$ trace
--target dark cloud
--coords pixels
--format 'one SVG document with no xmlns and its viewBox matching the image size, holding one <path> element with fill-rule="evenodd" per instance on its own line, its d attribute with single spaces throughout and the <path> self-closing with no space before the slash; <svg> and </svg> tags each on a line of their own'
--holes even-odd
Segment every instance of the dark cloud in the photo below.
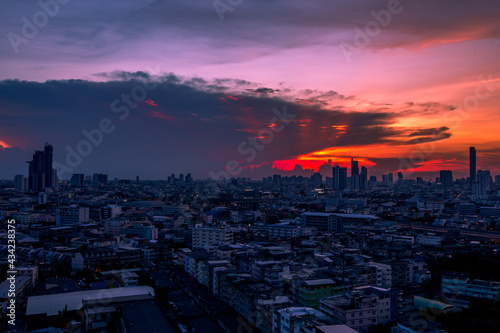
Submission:
<svg viewBox="0 0 500 333">
<path fill-rule="evenodd" d="M 246 91 L 259 94 L 272 94 L 280 91 L 279 89 L 265 88 L 259 88 L 255 89 L 246 89 Z"/>
<path fill-rule="evenodd" d="M 330 109 L 316 103 L 309 105 L 292 102 L 290 98 L 263 94 L 234 93 L 230 92 L 228 87 L 258 86 L 258 84 L 227 79 L 210 81 L 199 78 L 184 78 L 171 73 L 153 76 L 142 72 L 130 73 L 117 71 L 99 76 L 111 79 L 105 83 L 80 80 L 53 80 L 43 83 L 14 80 L 0 81 L 0 140 L 22 143 L 26 150 L 22 159 L 14 158 L 11 163 L 21 172 L 25 169 L 25 157 L 48 141 L 54 145 L 56 161 L 65 162 L 68 147 L 75 149 L 82 140 L 87 140 L 84 131 L 92 132 L 103 119 L 109 119 L 115 128 L 113 132 L 103 136 L 102 143 L 92 148 L 92 153 L 73 171 L 86 173 L 107 170 L 119 176 L 133 177 L 137 172 L 160 178 L 169 172 L 192 172 L 201 178 L 210 170 L 221 170 L 229 160 L 240 161 L 242 166 L 257 165 L 278 160 L 293 159 L 297 156 L 332 147 L 361 146 L 375 144 L 415 144 L 448 138 L 449 134 L 443 126 L 437 136 L 425 129 L 414 131 L 423 137 L 403 142 L 398 141 L 401 136 L 408 136 L 408 130 L 391 126 L 397 121 L 399 114 L 389 109 L 357 112 L 344 108 Z M 248 151 L 249 140 L 260 136 L 267 141 L 253 159 Z M 315 92 L 314 96 L 339 98 L 340 94 Z M 129 114 L 122 120 L 124 114 L 116 109 L 125 107 L 129 98 Z M 283 123 L 276 116 L 284 113 L 294 116 Z M 130 96 L 141 96 L 146 102 L 136 103 Z M 240 145 L 248 152 L 242 153 L 237 150 Z M 281 128 L 279 132 L 272 131 L 273 126 Z M 0 155 L 5 156 L 7 150 L 2 150 Z"/>
<path fill-rule="evenodd" d="M 450 133 L 437 133 L 439 134 L 434 134 L 431 136 L 424 136 L 417 138 L 409 140 L 403 141 L 399 141 L 393 142 L 393 144 L 400 145 L 413 145 L 437 141 L 449 138 L 453 135 Z"/>
<path fill-rule="evenodd" d="M 420 129 L 420 130 L 413 132 L 409 134 L 410 137 L 419 136 L 435 136 L 439 135 L 448 130 L 450 129 L 444 125 L 443 127 L 437 128 Z"/>
</svg>

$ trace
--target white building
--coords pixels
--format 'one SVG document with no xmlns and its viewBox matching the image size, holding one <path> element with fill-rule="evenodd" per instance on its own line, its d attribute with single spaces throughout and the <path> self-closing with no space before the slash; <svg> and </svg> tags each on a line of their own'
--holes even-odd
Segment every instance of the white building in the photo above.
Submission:
<svg viewBox="0 0 500 333">
<path fill-rule="evenodd" d="M 432 235 L 427 235 L 419 234 L 416 238 L 416 244 L 420 245 L 433 246 L 437 246 L 441 245 L 442 238 L 438 236 Z"/>
<path fill-rule="evenodd" d="M 392 268 L 390 265 L 386 264 L 379 263 L 373 262 L 369 262 L 368 266 L 376 267 L 377 269 L 377 282 L 376 286 L 384 288 L 391 288 L 392 286 Z"/>
<path fill-rule="evenodd" d="M 406 236 L 394 235 L 392 238 L 392 242 L 397 244 L 414 245 L 415 241 L 415 238 L 412 236 Z"/>
<path fill-rule="evenodd" d="M 211 247 L 230 244 L 233 242 L 233 233 L 231 230 L 224 228 L 209 228 L 200 227 L 192 229 L 192 248 L 203 248 L 207 249 Z"/>
<path fill-rule="evenodd" d="M 81 207 L 77 205 L 72 205 L 67 207 L 63 207 L 56 209 L 56 224 L 59 225 L 78 224 L 82 223 L 89 222 L 89 207 Z"/>
</svg>

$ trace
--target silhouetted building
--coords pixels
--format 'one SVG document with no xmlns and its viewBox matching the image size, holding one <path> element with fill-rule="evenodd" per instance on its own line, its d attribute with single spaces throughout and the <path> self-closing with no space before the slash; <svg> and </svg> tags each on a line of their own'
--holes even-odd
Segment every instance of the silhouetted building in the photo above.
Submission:
<svg viewBox="0 0 500 333">
<path fill-rule="evenodd" d="M 473 183 L 473 189 L 474 197 L 477 199 L 484 199 L 487 197 L 487 193 L 490 188 L 491 178 L 490 171 L 488 170 L 484 170 L 486 171 L 478 170 L 475 176 L 475 179 Z"/>
<path fill-rule="evenodd" d="M 84 183 L 84 174 L 73 174 L 70 183 L 71 181 L 71 186 L 82 186 Z"/>
<path fill-rule="evenodd" d="M 343 168 L 338 166 L 339 165 L 335 165 L 332 170 L 332 181 L 333 189 L 338 190 L 343 190 L 346 188 L 347 180 L 347 168 Z"/>
<path fill-rule="evenodd" d="M 361 171 L 359 177 L 359 186 L 361 189 L 365 189 L 367 188 L 368 176 L 367 172 L 367 168 L 363 166 L 361 169 Z"/>
<path fill-rule="evenodd" d="M 16 175 L 14 178 L 14 185 L 15 189 L 19 191 L 23 191 L 26 190 L 27 181 L 25 177 L 22 175 Z"/>
<path fill-rule="evenodd" d="M 441 170 L 440 173 L 440 181 L 444 188 L 448 188 L 453 186 L 453 178 L 452 171 L 450 170 Z"/>
<path fill-rule="evenodd" d="M 471 147 L 469 148 L 470 152 L 470 181 L 471 187 L 474 183 L 476 174 L 476 151 L 475 147 Z"/>
<path fill-rule="evenodd" d="M 192 175 L 191 177 L 191 173 L 189 173 L 186 175 L 185 182 L 185 183 L 189 185 L 190 184 L 192 184 L 193 180 Z"/>
<path fill-rule="evenodd" d="M 46 187 L 47 188 L 53 187 L 55 184 L 55 172 L 52 167 L 53 157 L 53 147 L 47 143 L 46 143 L 43 151 L 35 151 L 32 161 L 28 161 L 29 166 L 28 175 L 28 188 L 36 192 L 44 191 Z"/>
<path fill-rule="evenodd" d="M 320 187 L 322 184 L 322 176 L 318 171 L 311 176 L 311 179 L 314 187 Z"/>
<path fill-rule="evenodd" d="M 402 182 L 403 180 L 403 174 L 400 170 L 398 173 L 398 182 Z"/>
<path fill-rule="evenodd" d="M 352 157 L 351 159 L 351 188 L 354 189 L 359 189 L 359 170 L 358 161 L 354 161 Z"/>
<path fill-rule="evenodd" d="M 106 185 L 107 183 L 107 174 L 99 173 L 98 175 L 97 173 L 93 175 L 93 185 Z"/>
</svg>

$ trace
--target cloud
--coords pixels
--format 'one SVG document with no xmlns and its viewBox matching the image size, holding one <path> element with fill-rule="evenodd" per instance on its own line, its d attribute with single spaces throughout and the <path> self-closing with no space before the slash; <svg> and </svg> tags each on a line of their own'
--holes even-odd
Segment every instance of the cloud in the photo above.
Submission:
<svg viewBox="0 0 500 333">
<path fill-rule="evenodd" d="M 413 132 L 409 134 L 410 137 L 417 136 L 436 136 L 448 130 L 449 130 L 449 128 L 445 126 L 444 126 L 440 128 L 435 128 L 421 129 L 417 131 Z"/>
<path fill-rule="evenodd" d="M 279 89 L 265 88 L 258 88 L 256 89 L 246 89 L 246 91 L 255 93 L 266 94 L 272 94 L 280 91 Z"/>
<path fill-rule="evenodd" d="M 249 94 L 246 89 L 259 89 L 260 84 L 230 79 L 207 80 L 199 78 L 184 78 L 171 73 L 152 75 L 142 72 L 132 73 L 116 71 L 99 75 L 110 80 L 103 82 L 80 80 L 53 80 L 42 83 L 28 81 L 10 80 L 0 81 L 0 130 L 4 141 L 30 152 L 41 147 L 47 141 L 54 145 L 55 160 L 64 162 L 69 148 L 76 149 L 81 140 L 89 140 L 85 134 L 99 127 L 102 120 L 108 118 L 115 130 L 103 136 L 102 142 L 92 148 L 92 153 L 74 170 L 89 173 L 108 169 L 121 176 L 133 176 L 137 173 L 145 173 L 160 178 L 168 171 L 192 172 L 198 176 L 206 175 L 209 170 L 220 170 L 231 160 L 242 161 L 242 166 L 259 165 L 279 160 L 285 160 L 331 147 L 348 147 L 378 144 L 409 145 L 448 138 L 450 134 L 445 127 L 440 127 L 438 136 L 432 134 L 429 129 L 408 129 L 393 126 L 401 116 L 388 105 L 383 111 L 377 108 L 359 111 L 346 107 L 330 108 L 318 103 L 307 105 L 296 102 L 293 91 L 281 91 L 271 88 L 263 88 L 274 93 Z M 244 142 L 259 137 L 269 140 L 251 161 L 248 154 L 239 154 L 238 147 Z M 270 129 L 282 126 L 275 112 L 283 113 L 284 107 L 293 117 L 270 139 Z M 309 97 L 342 99 L 338 93 L 316 91 Z M 130 98 L 143 89 L 146 93 L 142 102 L 136 103 Z M 123 114 L 112 107 L 121 108 L 127 106 L 127 97 L 130 103 L 128 115 L 122 119 Z M 15 162 L 21 173 L 25 167 L 25 158 Z M 417 132 L 421 137 L 401 142 L 401 137 L 416 136 Z M 145 86 L 155 89 L 144 90 Z"/>
<path fill-rule="evenodd" d="M 284 0 L 269 1 L 265 0 L 247 1 L 225 13 L 224 23 L 220 21 L 211 1 L 200 2 L 164 1 L 140 1 L 125 0 L 120 2 L 112 1 L 101 1 L 93 3 L 71 2 L 61 7 L 56 16 L 49 21 L 27 45 L 21 45 L 23 52 L 19 55 L 24 59 L 47 60 L 43 66 L 70 58 L 77 61 L 92 62 L 98 59 L 114 58 L 118 55 L 137 53 L 144 54 L 169 54 L 178 47 L 196 44 L 200 50 L 219 50 L 225 52 L 203 53 L 209 63 L 242 62 L 251 58 L 264 57 L 279 50 L 321 45 L 339 46 L 343 42 L 353 43 L 357 27 L 363 30 L 368 22 L 375 21 L 372 11 L 379 12 L 387 9 L 389 0 L 335 1 L 322 0 L 311 2 Z M 465 0 L 448 1 L 421 0 L 417 1 L 400 0 L 402 11 L 391 16 L 389 22 L 367 47 L 374 48 L 391 48 L 406 47 L 411 49 L 469 40 L 500 38 L 500 8 L 496 0 L 469 1 Z M 32 17 L 40 8 L 34 3 L 4 1 L 0 15 L 0 31 L 21 34 L 22 17 Z M 15 57 L 8 39 L 0 39 L 0 48 L 9 51 L 0 53 L 0 59 L 11 59 Z"/>
</svg>

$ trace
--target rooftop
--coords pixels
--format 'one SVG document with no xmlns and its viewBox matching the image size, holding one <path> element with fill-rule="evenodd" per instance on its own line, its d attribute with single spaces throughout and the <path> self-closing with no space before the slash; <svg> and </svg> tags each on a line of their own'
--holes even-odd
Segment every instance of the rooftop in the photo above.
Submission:
<svg viewBox="0 0 500 333">
<path fill-rule="evenodd" d="M 134 299 L 148 299 L 155 296 L 153 288 L 146 286 L 137 286 L 135 287 L 117 288 L 111 289 L 82 291 L 56 294 L 52 295 L 34 296 L 28 298 L 26 313 L 27 316 L 34 315 L 39 315 L 56 316 L 59 312 L 64 310 L 71 311 L 76 311 L 82 308 L 84 301 L 91 302 L 104 302 L 109 303 Z"/>
</svg>

